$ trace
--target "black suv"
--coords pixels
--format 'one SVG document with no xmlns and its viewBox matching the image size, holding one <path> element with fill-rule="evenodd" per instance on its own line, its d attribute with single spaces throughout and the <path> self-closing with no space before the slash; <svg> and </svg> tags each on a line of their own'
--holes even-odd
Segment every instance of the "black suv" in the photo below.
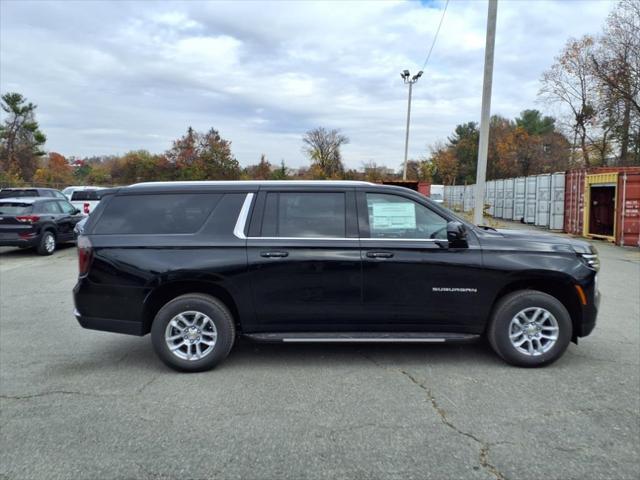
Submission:
<svg viewBox="0 0 640 480">
<path fill-rule="evenodd" d="M 200 182 L 139 184 L 106 192 L 101 203 L 89 219 L 78 241 L 80 274 L 74 293 L 77 321 L 86 328 L 137 335 L 151 334 L 153 346 L 160 358 L 171 367 L 189 371 L 207 370 L 225 358 L 238 337 L 259 341 L 300 342 L 460 342 L 486 336 L 497 353 L 507 362 L 522 366 L 545 366 L 560 357 L 571 341 L 589 334 L 595 326 L 599 297 L 596 286 L 598 259 L 595 249 L 585 241 L 525 231 L 498 230 L 470 225 L 424 196 L 404 188 L 359 182 L 266 181 L 262 182 Z"/>
<path fill-rule="evenodd" d="M 55 250 L 57 244 L 75 240 L 74 227 L 83 217 L 79 210 L 66 200 L 43 197 L 0 198 L 0 246 L 16 246 L 24 248 L 35 247 L 40 255 L 51 255 Z"/>
</svg>

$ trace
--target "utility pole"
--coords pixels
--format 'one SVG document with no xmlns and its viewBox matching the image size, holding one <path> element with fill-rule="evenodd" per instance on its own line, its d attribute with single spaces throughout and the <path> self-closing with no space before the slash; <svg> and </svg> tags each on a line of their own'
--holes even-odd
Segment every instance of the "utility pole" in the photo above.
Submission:
<svg viewBox="0 0 640 480">
<path fill-rule="evenodd" d="M 401 74 L 401 78 L 403 78 L 405 84 L 409 85 L 407 114 L 406 129 L 405 143 L 404 160 L 403 177 L 403 181 L 407 180 L 408 152 L 409 133 L 410 127 L 411 102 L 412 100 L 412 87 L 422 75 L 424 71 L 420 71 L 411 78 L 409 70 L 404 70 Z"/>
<path fill-rule="evenodd" d="M 487 164 L 491 99 L 496 27 L 497 7 L 497 0 L 489 0 L 488 11 L 486 40 L 483 89 L 480 128 L 479 149 L 477 166 L 475 200 L 475 204 L 473 220 L 474 224 L 479 225 L 483 223 L 484 196 L 485 190 Z"/>
</svg>

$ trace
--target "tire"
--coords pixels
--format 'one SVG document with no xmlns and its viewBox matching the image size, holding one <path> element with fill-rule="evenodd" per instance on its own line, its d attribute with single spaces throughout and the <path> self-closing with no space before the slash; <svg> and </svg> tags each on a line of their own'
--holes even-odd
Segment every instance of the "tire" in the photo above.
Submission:
<svg viewBox="0 0 640 480">
<path fill-rule="evenodd" d="M 236 336 L 234 320 L 226 306 L 216 298 L 203 294 L 194 293 L 180 296 L 170 301 L 159 310 L 153 322 L 151 329 L 152 344 L 156 353 L 165 364 L 176 370 L 187 372 L 199 372 L 212 369 L 226 358 L 232 348 Z M 169 348 L 170 343 L 175 350 Z"/>
<path fill-rule="evenodd" d="M 56 246 L 56 238 L 54 234 L 50 230 L 45 230 L 41 236 L 40 240 L 36 249 L 38 254 L 46 256 L 51 255 L 55 252 Z"/>
<path fill-rule="evenodd" d="M 572 337 L 572 322 L 569 314 L 564 306 L 559 300 L 552 296 L 536 290 L 521 290 L 507 295 L 501 299 L 495 308 L 487 332 L 487 337 L 494 351 L 509 364 L 522 367 L 541 367 L 552 363 L 562 356 L 567 348 Z"/>
</svg>

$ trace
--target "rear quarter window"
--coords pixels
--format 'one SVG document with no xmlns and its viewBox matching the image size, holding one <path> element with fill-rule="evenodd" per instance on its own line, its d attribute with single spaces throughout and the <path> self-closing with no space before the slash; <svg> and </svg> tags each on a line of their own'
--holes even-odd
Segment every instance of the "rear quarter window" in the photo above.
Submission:
<svg viewBox="0 0 640 480">
<path fill-rule="evenodd" d="M 194 233 L 200 229 L 222 195 L 216 194 L 148 194 L 144 195 L 123 195 L 112 198 L 107 204 L 102 214 L 93 228 L 92 234 L 183 234 Z"/>
</svg>

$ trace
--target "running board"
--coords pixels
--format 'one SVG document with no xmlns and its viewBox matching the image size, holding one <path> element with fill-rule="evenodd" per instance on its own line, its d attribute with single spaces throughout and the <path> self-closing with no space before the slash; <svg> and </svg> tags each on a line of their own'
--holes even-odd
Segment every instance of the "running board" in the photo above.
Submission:
<svg viewBox="0 0 640 480">
<path fill-rule="evenodd" d="M 345 333 L 341 332 L 327 333 L 260 333 L 244 334 L 243 337 L 256 341 L 263 342 L 311 343 L 424 343 L 465 342 L 478 339 L 480 335 L 471 334 L 449 333 L 412 332 L 404 333 L 373 332 L 361 333 Z"/>
</svg>

